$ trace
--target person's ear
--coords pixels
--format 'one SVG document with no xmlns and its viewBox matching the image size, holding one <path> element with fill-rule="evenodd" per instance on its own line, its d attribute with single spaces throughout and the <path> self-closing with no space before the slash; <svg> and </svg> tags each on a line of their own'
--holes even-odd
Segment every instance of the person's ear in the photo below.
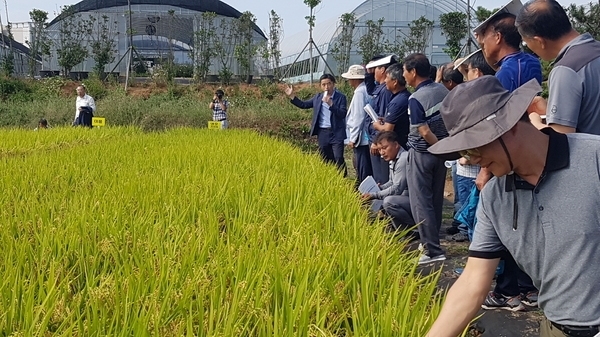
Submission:
<svg viewBox="0 0 600 337">
<path fill-rule="evenodd" d="M 534 36 L 533 39 L 538 46 L 542 49 L 546 49 L 547 47 L 547 43 L 545 39 L 541 37 L 537 36 Z"/>
</svg>

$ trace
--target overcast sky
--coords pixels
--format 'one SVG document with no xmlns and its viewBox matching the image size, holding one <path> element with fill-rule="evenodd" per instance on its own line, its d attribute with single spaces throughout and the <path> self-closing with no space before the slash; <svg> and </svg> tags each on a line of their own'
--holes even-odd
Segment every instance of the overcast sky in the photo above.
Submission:
<svg viewBox="0 0 600 337">
<path fill-rule="evenodd" d="M 257 24 L 266 33 L 268 29 L 268 14 L 273 9 L 283 20 L 284 26 L 284 36 L 290 36 L 295 33 L 307 30 L 307 24 L 305 18 L 309 13 L 309 9 L 302 0 L 223 0 L 228 4 L 240 11 L 251 11 L 257 18 Z M 10 22 L 22 22 L 29 21 L 29 11 L 34 8 L 41 9 L 48 12 L 50 20 L 55 17 L 61 6 L 75 4 L 76 2 L 56 0 L 6 0 Z M 324 0 L 316 9 L 317 26 L 321 22 L 334 18 L 339 18 L 340 15 L 351 11 L 363 2 L 363 0 Z M 481 6 L 492 9 L 509 1 L 487 0 L 475 0 L 472 7 Z M 591 0 L 558 0 L 561 4 L 566 5 L 573 3 L 581 4 L 587 3 Z M 2 23 L 6 25 L 7 19 L 3 1 L 0 11 Z"/>
</svg>

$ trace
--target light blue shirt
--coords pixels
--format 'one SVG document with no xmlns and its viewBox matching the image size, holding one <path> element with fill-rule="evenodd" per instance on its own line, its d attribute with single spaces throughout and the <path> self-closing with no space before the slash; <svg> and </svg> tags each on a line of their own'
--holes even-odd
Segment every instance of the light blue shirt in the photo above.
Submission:
<svg viewBox="0 0 600 337">
<path fill-rule="evenodd" d="M 322 105 L 321 110 L 319 116 L 319 127 L 322 128 L 331 128 L 331 112 L 329 108 L 330 107 L 327 103 L 323 102 L 322 101 Z M 335 90 L 334 89 L 331 99 L 333 99 L 333 98 L 335 94 Z"/>
</svg>

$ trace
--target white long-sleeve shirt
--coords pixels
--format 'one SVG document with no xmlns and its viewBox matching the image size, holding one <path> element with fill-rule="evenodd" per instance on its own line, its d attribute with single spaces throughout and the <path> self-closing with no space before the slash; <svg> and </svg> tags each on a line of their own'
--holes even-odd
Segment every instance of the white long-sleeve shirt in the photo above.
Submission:
<svg viewBox="0 0 600 337">
<path fill-rule="evenodd" d="M 93 98 L 87 94 L 86 93 L 83 97 L 77 96 L 76 102 L 76 106 L 75 119 L 77 119 L 79 115 L 80 111 L 79 110 L 80 107 L 89 107 L 92 109 L 92 113 L 96 111 L 96 107 L 95 102 Z"/>
<path fill-rule="evenodd" d="M 370 97 L 367 92 L 367 88 L 363 82 L 354 90 L 354 94 L 350 104 L 346 118 L 346 129 L 348 142 L 353 142 L 355 146 L 368 145 L 368 139 L 365 135 L 367 131 L 364 128 L 364 122 L 366 115 L 364 108 Z"/>
</svg>

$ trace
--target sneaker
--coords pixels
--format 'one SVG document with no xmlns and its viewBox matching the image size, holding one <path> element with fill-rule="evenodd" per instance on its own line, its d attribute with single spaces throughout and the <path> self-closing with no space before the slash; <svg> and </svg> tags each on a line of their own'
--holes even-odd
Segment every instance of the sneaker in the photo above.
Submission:
<svg viewBox="0 0 600 337">
<path fill-rule="evenodd" d="M 440 261 L 442 261 L 446 260 L 446 259 L 445 255 L 441 254 L 441 255 L 431 257 L 427 255 L 423 254 L 422 254 L 419 259 L 418 262 L 419 265 L 422 265 Z"/>
<path fill-rule="evenodd" d="M 420 252 L 424 252 L 425 250 L 424 245 L 421 243 L 419 243 L 418 247 L 418 251 Z"/>
<path fill-rule="evenodd" d="M 522 293 L 520 296 L 520 301 L 524 304 L 528 306 L 535 307 L 537 307 L 538 301 L 538 291 L 531 291 L 523 295 Z"/>
<path fill-rule="evenodd" d="M 482 309 L 502 309 L 512 311 L 522 311 L 526 310 L 525 306 L 521 302 L 519 296 L 515 296 L 509 297 L 503 295 L 497 294 L 492 291 L 491 290 L 486 297 L 482 305 Z"/>
<path fill-rule="evenodd" d="M 458 226 L 452 226 L 448 228 L 447 227 L 446 232 L 447 234 L 452 235 L 459 233 L 459 231 Z"/>
</svg>

